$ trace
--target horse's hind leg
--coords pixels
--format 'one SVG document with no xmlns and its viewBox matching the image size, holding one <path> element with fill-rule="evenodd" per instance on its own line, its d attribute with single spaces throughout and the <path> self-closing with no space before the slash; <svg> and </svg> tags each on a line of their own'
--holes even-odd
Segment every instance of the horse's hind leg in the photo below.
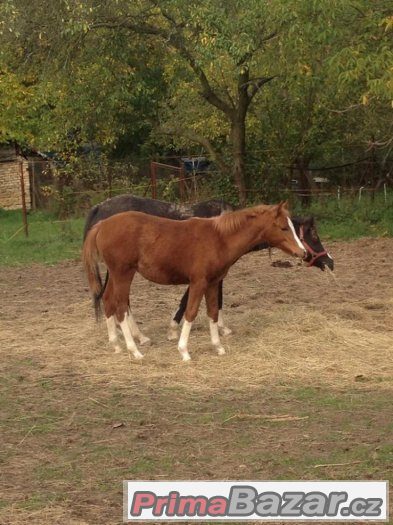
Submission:
<svg viewBox="0 0 393 525">
<path fill-rule="evenodd" d="M 139 352 L 133 337 L 130 326 L 129 321 L 129 314 L 127 310 L 123 316 L 123 321 L 118 321 L 126 343 L 127 349 L 132 352 L 136 359 L 143 359 L 143 354 Z"/>
<path fill-rule="evenodd" d="M 113 283 L 110 274 L 105 291 L 103 297 L 104 308 L 108 333 L 109 341 L 112 345 L 114 349 L 115 353 L 121 353 L 121 348 L 119 342 L 117 329 L 117 325 L 115 316 L 116 308 L 114 300 L 113 291 Z"/>
<path fill-rule="evenodd" d="M 113 277 L 113 294 L 116 307 L 116 317 L 124 337 L 126 344 L 128 350 L 132 352 L 135 358 L 140 359 L 144 356 L 139 351 L 135 343 L 130 326 L 129 303 L 129 293 L 132 280 L 135 274 L 135 270 L 129 270 L 125 272 L 117 272 Z"/>
<path fill-rule="evenodd" d="M 220 281 L 218 288 L 218 328 L 221 335 L 226 336 L 231 335 L 232 331 L 229 327 L 225 326 L 222 310 L 223 308 L 223 281 Z"/>
<path fill-rule="evenodd" d="M 205 296 L 206 302 L 207 312 L 209 319 L 210 330 L 211 340 L 212 345 L 219 355 L 225 354 L 225 350 L 221 343 L 219 335 L 219 331 L 218 320 L 219 311 L 218 307 L 219 305 L 218 296 L 219 284 L 212 284 L 206 289 Z"/>
<path fill-rule="evenodd" d="M 135 320 L 132 315 L 132 313 L 130 307 L 128 309 L 128 316 L 127 318 L 131 332 L 132 336 L 137 339 L 141 345 L 147 345 L 151 343 L 151 342 L 150 338 L 144 335 L 139 328 Z"/>
<path fill-rule="evenodd" d="M 116 320 L 114 316 L 113 315 L 111 316 L 106 318 L 106 322 L 107 326 L 109 341 L 113 346 L 115 354 L 116 353 L 121 353 L 121 346 L 120 348 L 118 337 Z"/>
<path fill-rule="evenodd" d="M 183 317 L 186 309 L 189 295 L 189 289 L 188 287 L 182 298 L 178 309 L 172 319 L 168 330 L 167 337 L 168 340 L 174 340 L 178 339 L 178 328 Z"/>
</svg>

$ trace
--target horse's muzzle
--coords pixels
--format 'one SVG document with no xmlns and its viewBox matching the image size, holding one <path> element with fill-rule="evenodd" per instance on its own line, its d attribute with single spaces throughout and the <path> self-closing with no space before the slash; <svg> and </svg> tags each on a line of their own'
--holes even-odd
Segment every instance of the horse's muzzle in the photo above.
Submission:
<svg viewBox="0 0 393 525">
<path fill-rule="evenodd" d="M 325 266 L 329 268 L 332 272 L 334 269 L 334 262 L 332 258 L 328 255 L 324 256 L 320 259 L 320 260 L 316 262 L 316 265 L 320 264 L 320 267 L 323 271 L 325 268 Z"/>
</svg>

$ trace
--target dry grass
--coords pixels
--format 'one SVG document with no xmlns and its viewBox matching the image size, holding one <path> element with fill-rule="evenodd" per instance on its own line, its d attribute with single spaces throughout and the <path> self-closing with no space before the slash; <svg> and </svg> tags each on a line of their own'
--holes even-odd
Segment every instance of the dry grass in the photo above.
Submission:
<svg viewBox="0 0 393 525">
<path fill-rule="evenodd" d="M 368 253 L 385 253 L 393 248 L 393 241 L 384 239 L 335 244 L 332 249 L 337 265 L 337 282 L 317 270 L 294 267 L 286 269 L 272 268 L 265 254 L 253 254 L 237 263 L 226 283 L 226 319 L 235 333 L 226 340 L 227 356 L 217 357 L 210 348 L 205 314 L 200 315 L 190 338 L 191 364 L 181 363 L 175 344 L 165 340 L 168 318 L 181 294 L 175 287 L 158 287 L 137 278 L 131 303 L 144 332 L 153 339 L 153 345 L 143 350 L 146 359 L 141 363 L 130 358 L 126 351 L 118 356 L 108 347 L 104 325 L 96 326 L 79 264 L 75 263 L 4 270 L 0 284 L 2 296 L 0 337 L 4 386 L 1 408 L 6 422 L 2 449 L 4 485 L 2 524 L 105 524 L 121 522 L 121 479 L 232 479 L 365 479 L 384 479 L 389 476 L 388 462 L 391 458 L 391 415 L 393 324 L 392 262 L 368 258 Z"/>
</svg>

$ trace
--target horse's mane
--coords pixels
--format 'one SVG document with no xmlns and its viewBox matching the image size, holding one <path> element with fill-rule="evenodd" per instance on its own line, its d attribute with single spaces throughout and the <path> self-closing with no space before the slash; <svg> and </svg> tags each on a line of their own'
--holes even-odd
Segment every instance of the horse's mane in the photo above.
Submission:
<svg viewBox="0 0 393 525">
<path fill-rule="evenodd" d="M 226 213 L 212 219 L 214 223 L 215 228 L 219 233 L 224 234 L 234 233 L 244 226 L 248 219 L 254 214 L 261 214 L 271 207 L 267 205 L 258 205 L 258 206 L 247 208 Z"/>
</svg>

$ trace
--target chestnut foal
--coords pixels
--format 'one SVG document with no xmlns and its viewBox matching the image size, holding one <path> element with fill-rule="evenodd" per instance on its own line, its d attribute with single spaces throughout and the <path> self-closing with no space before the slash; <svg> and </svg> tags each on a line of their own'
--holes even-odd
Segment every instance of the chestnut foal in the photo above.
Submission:
<svg viewBox="0 0 393 525">
<path fill-rule="evenodd" d="M 305 257 L 306 250 L 297 236 L 285 202 L 273 206 L 261 205 L 229 213 L 210 219 L 192 218 L 182 222 L 153 216 L 138 212 L 123 212 L 97 223 L 87 234 L 83 248 L 83 261 L 97 310 L 102 296 L 110 341 L 114 346 L 116 352 L 120 350 L 117 340 L 116 319 L 119 324 L 129 350 L 139 359 L 143 357 L 137 348 L 133 337 L 138 338 L 142 345 L 146 338 L 139 330 L 129 309 L 129 291 L 134 276 L 137 271 L 147 279 L 159 284 L 189 284 L 189 295 L 178 347 L 183 360 L 190 360 L 187 346 L 192 324 L 197 314 L 201 300 L 205 296 L 212 345 L 220 355 L 226 353 L 220 341 L 218 327 L 218 286 L 232 265 L 243 255 L 262 242 L 266 242 L 294 256 Z M 99 275 L 98 260 L 104 260 L 109 273 L 109 279 L 104 290 Z"/>
</svg>

